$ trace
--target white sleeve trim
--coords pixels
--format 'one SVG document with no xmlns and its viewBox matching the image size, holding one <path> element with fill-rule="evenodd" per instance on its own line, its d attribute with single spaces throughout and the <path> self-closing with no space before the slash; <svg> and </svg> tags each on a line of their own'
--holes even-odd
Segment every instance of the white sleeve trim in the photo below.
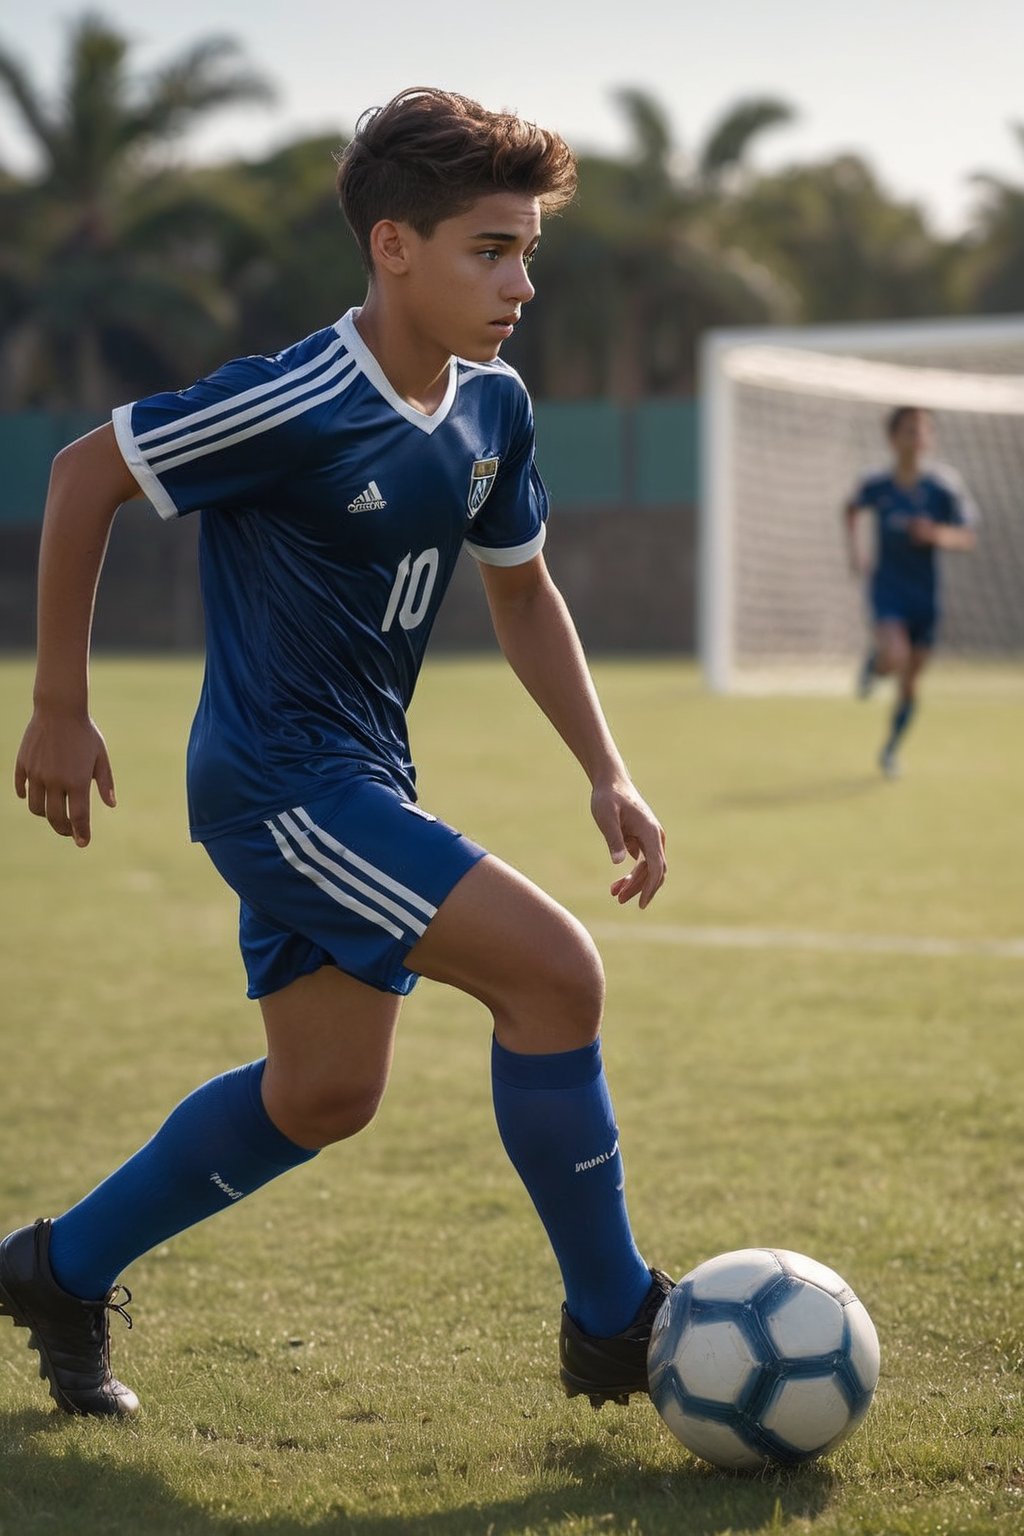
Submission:
<svg viewBox="0 0 1024 1536">
<path fill-rule="evenodd" d="M 512 547 L 496 548 L 475 543 L 468 539 L 465 542 L 470 554 L 480 563 L 496 566 L 509 567 L 528 562 L 542 550 L 546 536 L 546 525 L 542 525 L 537 534 L 527 543 Z"/>
<path fill-rule="evenodd" d="M 112 422 L 118 446 L 126 463 L 142 490 L 162 519 L 168 520 L 179 517 L 179 510 L 159 479 L 153 472 L 138 447 L 131 423 L 133 403 L 116 407 L 112 413 Z"/>
</svg>

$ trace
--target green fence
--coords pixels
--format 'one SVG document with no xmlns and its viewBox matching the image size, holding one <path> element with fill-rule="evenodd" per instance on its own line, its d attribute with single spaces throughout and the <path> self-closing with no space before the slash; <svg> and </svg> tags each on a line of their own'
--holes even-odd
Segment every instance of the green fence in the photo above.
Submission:
<svg viewBox="0 0 1024 1536">
<path fill-rule="evenodd" d="M 561 510 L 621 505 L 639 507 L 694 502 L 696 494 L 696 405 L 691 399 L 671 399 L 621 406 L 602 401 L 536 403 L 538 462 L 554 503 Z M 0 523 L 32 523 L 41 518 L 51 461 L 60 448 L 98 424 L 96 416 L 78 412 L 54 413 L 39 411 L 0 415 Z"/>
<path fill-rule="evenodd" d="M 38 521 L 42 516 L 52 458 L 66 444 L 99 424 L 97 417 L 90 413 L 33 411 L 0 415 L 0 523 L 22 523 Z"/>
</svg>

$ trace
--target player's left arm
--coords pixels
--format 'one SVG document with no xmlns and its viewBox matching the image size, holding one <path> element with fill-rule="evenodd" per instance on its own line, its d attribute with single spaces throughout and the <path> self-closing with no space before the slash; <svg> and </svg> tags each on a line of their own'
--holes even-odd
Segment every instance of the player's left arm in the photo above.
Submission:
<svg viewBox="0 0 1024 1536">
<path fill-rule="evenodd" d="M 515 673 L 580 763 L 592 784 L 591 811 L 617 865 L 630 856 L 635 862 L 632 871 L 612 883 L 611 892 L 621 904 L 638 895 L 640 909 L 646 908 L 663 882 L 667 871 L 664 830 L 633 784 L 605 719 L 574 623 L 563 598 L 549 575 L 542 554 L 512 567 L 482 563 L 480 567 L 497 641 Z"/>
<path fill-rule="evenodd" d="M 977 541 L 978 510 L 968 490 L 955 472 L 947 467 L 944 471 L 943 496 L 935 516 L 917 517 L 911 520 L 908 531 L 911 539 L 917 543 L 951 551 L 969 551 L 974 549 Z"/>
<path fill-rule="evenodd" d="M 938 522 L 926 517 L 919 517 L 912 520 L 909 527 L 910 536 L 915 543 L 931 545 L 940 549 L 954 551 L 969 551 L 974 549 L 977 541 L 976 530 L 972 525 Z"/>
</svg>

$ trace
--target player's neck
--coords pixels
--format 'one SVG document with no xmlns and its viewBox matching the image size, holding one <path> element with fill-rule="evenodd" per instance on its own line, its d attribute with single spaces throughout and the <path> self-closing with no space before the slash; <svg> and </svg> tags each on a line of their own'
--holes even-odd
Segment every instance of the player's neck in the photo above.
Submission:
<svg viewBox="0 0 1024 1536">
<path fill-rule="evenodd" d="M 911 487 L 917 484 L 921 475 L 921 467 L 920 460 L 916 455 L 909 459 L 897 459 L 893 476 L 897 484 L 904 487 Z"/>
<path fill-rule="evenodd" d="M 354 318 L 356 329 L 396 393 L 411 406 L 429 416 L 441 405 L 448 390 L 450 354 L 405 324 L 401 315 L 394 315 L 372 288 L 366 301 Z"/>
</svg>

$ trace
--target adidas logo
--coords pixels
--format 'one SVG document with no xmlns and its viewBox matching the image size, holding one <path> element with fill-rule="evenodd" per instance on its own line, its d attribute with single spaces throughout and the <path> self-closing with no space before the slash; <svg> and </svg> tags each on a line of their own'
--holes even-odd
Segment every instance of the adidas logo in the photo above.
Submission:
<svg viewBox="0 0 1024 1536">
<path fill-rule="evenodd" d="M 353 501 L 349 503 L 347 509 L 349 513 L 359 513 L 367 511 L 384 509 L 387 504 L 375 480 L 371 480 L 367 488 L 358 494 Z"/>
</svg>

